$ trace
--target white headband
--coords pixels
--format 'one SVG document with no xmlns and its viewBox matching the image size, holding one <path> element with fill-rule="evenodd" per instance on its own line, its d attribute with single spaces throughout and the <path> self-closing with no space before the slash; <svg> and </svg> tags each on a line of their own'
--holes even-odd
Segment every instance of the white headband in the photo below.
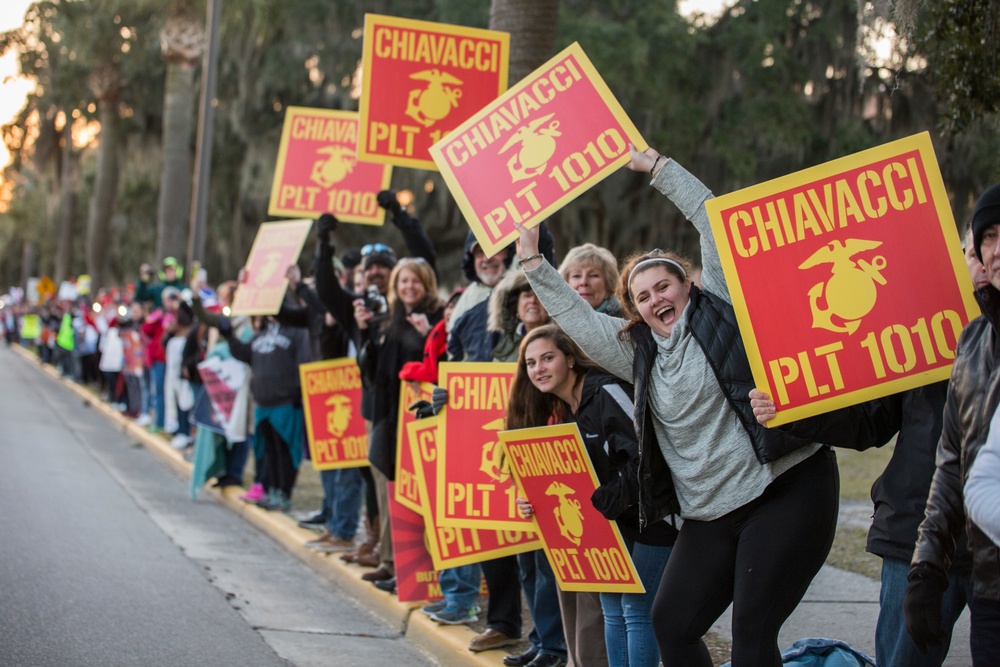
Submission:
<svg viewBox="0 0 1000 667">
<path fill-rule="evenodd" d="M 634 277 L 638 272 L 639 268 L 644 265 L 655 264 L 669 264 L 675 266 L 680 272 L 684 280 L 688 279 L 685 269 L 676 261 L 672 259 L 664 257 L 655 257 L 642 260 L 633 267 L 629 275 L 628 284 L 628 291 L 631 295 L 631 284 Z"/>
</svg>

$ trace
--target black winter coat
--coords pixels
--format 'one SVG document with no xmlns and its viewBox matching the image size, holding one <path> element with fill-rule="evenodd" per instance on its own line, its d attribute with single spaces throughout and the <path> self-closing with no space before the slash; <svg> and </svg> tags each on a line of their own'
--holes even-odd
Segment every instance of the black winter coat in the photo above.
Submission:
<svg viewBox="0 0 1000 667">
<path fill-rule="evenodd" d="M 659 521 L 639 531 L 638 481 L 639 449 L 632 420 L 633 409 L 633 387 L 614 376 L 599 370 L 591 370 L 585 375 L 580 403 L 573 417 L 579 429 L 601 486 L 592 494 L 591 500 L 595 508 L 607 519 L 616 521 L 623 536 L 640 543 L 658 546 L 673 546 L 677 536 L 677 530 L 673 523 Z"/>
<path fill-rule="evenodd" d="M 912 557 L 935 468 L 935 456 L 942 429 L 943 414 L 949 382 L 942 381 L 898 394 L 902 416 L 893 454 L 884 471 L 874 483 L 870 492 L 874 507 L 873 521 L 868 535 L 866 551 L 879 556 L 899 559 L 909 563 Z M 954 566 L 964 571 L 971 571 L 971 558 L 963 535 L 957 548 Z"/>
<path fill-rule="evenodd" d="M 396 443 L 400 389 L 399 372 L 407 361 L 422 361 L 426 336 L 422 336 L 412 325 L 404 320 L 391 322 L 386 331 L 372 332 L 370 342 L 373 346 L 367 359 L 367 366 L 360 367 L 362 378 L 369 378 L 373 425 L 369 440 L 368 461 L 390 480 L 394 480 L 396 455 Z M 426 314 L 432 327 L 443 318 L 443 308 Z"/>
</svg>

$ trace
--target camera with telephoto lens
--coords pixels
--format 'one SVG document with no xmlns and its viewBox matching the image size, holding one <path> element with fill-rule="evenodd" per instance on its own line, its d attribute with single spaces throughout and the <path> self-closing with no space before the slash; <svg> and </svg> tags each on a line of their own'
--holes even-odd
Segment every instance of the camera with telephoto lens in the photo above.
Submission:
<svg viewBox="0 0 1000 667">
<path fill-rule="evenodd" d="M 371 285 L 367 287 L 364 302 L 365 308 L 373 314 L 369 321 L 371 323 L 376 323 L 380 322 L 386 318 L 388 314 L 387 302 L 384 296 L 380 294 L 376 285 Z"/>
</svg>

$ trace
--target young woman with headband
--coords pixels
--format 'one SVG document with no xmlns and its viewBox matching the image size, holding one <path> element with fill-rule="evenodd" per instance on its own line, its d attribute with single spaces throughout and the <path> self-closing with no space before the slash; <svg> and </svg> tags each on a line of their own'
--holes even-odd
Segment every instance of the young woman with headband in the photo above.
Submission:
<svg viewBox="0 0 1000 667">
<path fill-rule="evenodd" d="M 519 255 L 534 290 L 554 320 L 604 369 L 636 384 L 634 420 L 640 449 L 638 509 L 642 528 L 676 511 L 685 519 L 663 576 L 652 611 L 653 625 L 664 665 L 709 666 L 713 663 L 701 638 L 733 603 L 733 667 L 780 665 L 778 633 L 826 559 L 833 540 L 838 511 L 839 481 L 835 455 L 825 444 L 863 448 L 886 442 L 894 431 L 890 403 L 874 401 L 777 428 L 762 427 L 776 412 L 768 395 L 756 391 L 704 205 L 712 195 L 704 185 L 675 162 L 650 149 L 640 153 L 632 147 L 630 169 L 652 174 L 652 185 L 675 203 L 701 234 L 702 290 L 690 282 L 691 265 L 678 255 L 657 251 L 631 257 L 623 267 L 617 292 L 625 319 L 595 313 L 537 253 L 534 230 L 520 229 Z"/>
</svg>

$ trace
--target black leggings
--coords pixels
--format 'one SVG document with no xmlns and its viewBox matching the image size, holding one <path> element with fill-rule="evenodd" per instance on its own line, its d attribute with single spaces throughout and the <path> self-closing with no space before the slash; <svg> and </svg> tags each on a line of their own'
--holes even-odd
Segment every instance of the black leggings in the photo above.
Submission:
<svg viewBox="0 0 1000 667">
<path fill-rule="evenodd" d="M 776 478 L 759 498 L 713 521 L 686 521 L 673 548 L 652 608 L 652 620 L 663 663 L 672 667 L 711 667 L 713 663 L 702 638 L 732 602 L 733 606 L 732 632 L 733 636 L 732 661 L 733 667 L 774 667 L 782 665 L 777 639 L 781 626 L 801 600 L 828 555 L 835 534 L 839 502 L 839 475 L 834 453 L 825 448 Z"/>
</svg>

